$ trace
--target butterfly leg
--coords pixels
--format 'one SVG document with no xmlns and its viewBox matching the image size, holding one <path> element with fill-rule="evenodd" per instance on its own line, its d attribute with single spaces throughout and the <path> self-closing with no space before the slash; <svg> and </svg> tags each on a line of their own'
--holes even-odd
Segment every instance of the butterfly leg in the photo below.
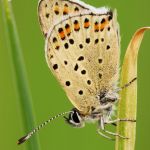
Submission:
<svg viewBox="0 0 150 150">
<path fill-rule="evenodd" d="M 101 116 L 100 127 L 101 128 L 97 129 L 98 134 L 102 135 L 101 136 L 110 140 L 115 140 L 115 139 L 108 136 L 101 132 L 102 131 L 106 130 L 105 129 L 104 125 L 104 121 L 102 117 Z"/>
<path fill-rule="evenodd" d="M 114 120 L 106 121 L 105 124 L 114 124 L 118 122 L 136 122 L 136 120 L 134 119 L 116 119 Z"/>
<path fill-rule="evenodd" d="M 127 88 L 129 86 L 138 79 L 137 78 L 136 76 L 135 78 L 134 78 L 128 83 L 121 87 L 121 89 Z"/>
<path fill-rule="evenodd" d="M 116 140 L 104 134 L 100 131 L 100 129 L 97 130 L 98 134 L 99 134 L 103 137 L 108 139 L 111 140 Z"/>
<path fill-rule="evenodd" d="M 136 122 L 136 120 L 134 119 L 115 119 L 117 120 L 113 120 L 109 121 L 103 123 L 108 124 L 115 124 L 115 126 L 117 122 Z M 128 138 L 121 135 L 117 133 L 115 133 L 108 131 L 103 128 L 102 128 L 104 132 L 108 134 L 113 136 L 117 136 L 123 139 L 128 139 Z"/>
<path fill-rule="evenodd" d="M 102 131 L 112 136 L 117 136 L 123 139 L 130 139 L 128 138 L 123 136 L 117 133 L 115 133 L 108 131 L 104 129 Z M 115 140 L 115 138 L 112 138 L 106 135 L 100 131 L 102 129 L 98 129 L 97 132 L 102 136 L 110 140 Z"/>
<path fill-rule="evenodd" d="M 101 117 L 100 124 L 100 129 L 98 129 L 98 133 L 102 136 L 106 138 L 112 140 L 116 140 L 102 133 L 101 131 L 103 131 L 103 132 L 112 136 L 117 136 L 123 139 L 128 139 L 128 138 L 121 135 L 117 133 L 115 133 L 105 130 L 105 128 L 104 124 L 106 124 L 104 121 L 103 117 Z M 115 122 L 110 122 L 110 124 L 114 123 Z M 118 121 L 118 120 L 117 119 L 117 121 Z"/>
</svg>

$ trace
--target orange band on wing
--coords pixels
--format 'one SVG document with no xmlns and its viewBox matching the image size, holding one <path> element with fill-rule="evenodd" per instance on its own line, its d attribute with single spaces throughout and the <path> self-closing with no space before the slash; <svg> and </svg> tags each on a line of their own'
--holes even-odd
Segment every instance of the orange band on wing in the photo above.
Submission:
<svg viewBox="0 0 150 150">
<path fill-rule="evenodd" d="M 71 31 L 70 27 L 66 29 L 67 36 L 68 35 L 70 35 Z"/>
<path fill-rule="evenodd" d="M 61 31 L 59 34 L 61 39 L 64 40 L 65 39 L 65 35 L 64 31 Z"/>
<path fill-rule="evenodd" d="M 65 5 L 63 12 L 64 15 L 67 15 L 69 12 L 68 6 L 67 8 Z"/>
<path fill-rule="evenodd" d="M 97 32 L 99 31 L 99 23 L 97 23 L 99 22 L 95 23 L 94 27 L 94 31 Z"/>
<path fill-rule="evenodd" d="M 109 23 L 108 19 L 107 21 L 103 22 L 105 23 L 100 24 L 100 30 L 103 30 Z"/>
<path fill-rule="evenodd" d="M 79 31 L 80 27 L 79 23 L 75 24 L 74 25 L 74 29 L 75 31 Z"/>
<path fill-rule="evenodd" d="M 89 28 L 90 24 L 90 22 L 85 22 L 84 24 L 84 28 Z"/>
</svg>

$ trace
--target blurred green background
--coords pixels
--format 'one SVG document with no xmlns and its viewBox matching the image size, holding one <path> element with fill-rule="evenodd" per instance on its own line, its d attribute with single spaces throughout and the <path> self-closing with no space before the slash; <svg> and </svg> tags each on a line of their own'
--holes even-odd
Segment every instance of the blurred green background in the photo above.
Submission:
<svg viewBox="0 0 150 150">
<path fill-rule="evenodd" d="M 17 26 L 23 52 L 29 85 L 33 100 L 33 104 L 36 118 L 36 123 L 38 124 L 49 117 L 61 112 L 69 110 L 73 107 L 67 98 L 64 92 L 50 72 L 46 63 L 44 55 L 44 39 L 39 27 L 37 13 L 37 0 L 32 1 L 30 0 L 12 0 L 12 4 Z M 4 31 L 4 25 L 2 21 L 2 11 L 0 5 L 0 69 L 1 67 L 0 76 L 0 150 L 26 150 L 26 144 L 19 146 L 17 146 L 16 142 L 19 137 L 25 134 L 23 129 L 22 118 L 13 74 L 10 52 L 7 47 Z M 105 139 L 96 133 L 96 125 L 91 124 L 87 124 L 85 128 L 81 129 L 75 129 L 64 123 L 64 119 L 60 118 L 49 125 L 39 133 L 39 137 L 42 150 L 51 150 L 66 149 L 79 150 L 84 149 L 88 150 L 95 149 L 114 149 L 114 142 Z M 136 150 L 148 149 L 150 129 L 150 114 L 149 110 L 150 102 L 149 94 L 150 84 L 150 74 L 149 70 L 150 66 L 150 32 L 147 32 L 144 38 L 140 51 L 138 65 L 138 97 L 137 132 Z M 116 8 L 118 12 L 118 19 L 120 24 L 121 34 L 121 59 L 123 58 L 125 51 L 133 33 L 139 28 L 145 26 L 150 26 L 150 13 L 149 8 L 150 4 L 150 0 L 127 0 L 123 1 L 117 0 L 83 0 L 86 2 L 97 7 L 104 6 L 109 6 L 112 8 Z M 30 142 L 32 142 L 31 138 Z"/>
</svg>

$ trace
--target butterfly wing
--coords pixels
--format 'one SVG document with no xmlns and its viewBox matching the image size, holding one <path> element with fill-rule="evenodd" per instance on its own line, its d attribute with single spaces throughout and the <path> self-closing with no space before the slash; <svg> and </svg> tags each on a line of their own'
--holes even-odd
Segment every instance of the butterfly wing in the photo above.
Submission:
<svg viewBox="0 0 150 150">
<path fill-rule="evenodd" d="M 102 90 L 111 88 L 113 83 L 117 82 L 118 78 L 119 56 L 119 43 L 118 26 L 116 18 L 116 13 L 109 12 L 109 11 L 105 14 L 95 14 L 91 13 L 74 16 L 68 18 L 55 25 L 52 30 L 50 30 L 46 41 L 46 45 L 45 49 L 46 59 L 49 67 L 60 83 L 63 87 L 67 95 L 74 106 L 79 110 L 85 114 L 89 111 L 91 107 L 95 108 L 100 105 L 99 101 L 96 97 Z"/>
<path fill-rule="evenodd" d="M 93 12 L 93 11 L 97 11 L 96 8 L 93 7 L 89 5 L 85 4 L 85 3 L 78 0 L 40 0 L 39 3 L 38 8 L 38 12 L 39 20 L 41 27 L 42 31 L 46 38 L 49 29 L 53 28 L 54 25 L 58 23 L 65 18 L 67 18 L 69 16 L 76 15 L 81 13 L 86 12 L 90 10 Z"/>
</svg>

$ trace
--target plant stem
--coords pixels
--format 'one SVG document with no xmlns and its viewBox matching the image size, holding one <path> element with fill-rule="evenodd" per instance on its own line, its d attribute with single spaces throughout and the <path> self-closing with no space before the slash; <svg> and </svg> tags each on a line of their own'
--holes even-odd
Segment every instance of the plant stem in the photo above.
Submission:
<svg viewBox="0 0 150 150">
<path fill-rule="evenodd" d="M 13 18 L 13 13 L 11 5 L 11 2 L 7 0 L 1 0 L 1 4 L 3 16 L 4 26 L 5 24 L 6 39 L 8 46 L 9 44 L 9 49 L 11 53 L 11 57 L 13 72 L 15 77 L 15 81 L 17 90 L 18 98 L 20 102 L 22 114 L 23 121 L 25 132 L 29 132 L 33 127 L 35 127 L 34 115 L 32 105 L 32 100 L 27 80 L 25 68 L 24 61 L 21 48 L 19 39 L 16 26 L 14 16 Z M 35 136 L 33 136 L 32 140 L 27 143 L 28 150 L 40 150 L 39 142 L 36 134 Z"/>
<path fill-rule="evenodd" d="M 140 29 L 136 32 L 131 40 L 126 52 L 122 68 L 121 77 L 121 86 L 122 86 L 129 82 L 136 77 L 137 77 L 137 63 L 138 53 L 143 37 L 145 31 L 149 29 L 150 29 L 150 27 L 145 27 Z M 118 118 L 123 119 L 123 118 L 130 119 L 135 119 L 136 121 L 137 105 L 137 81 L 135 81 L 135 82 L 125 89 L 121 91 L 121 100 L 119 101 L 118 110 Z M 132 122 L 125 122 L 123 123 L 118 123 L 117 129 L 117 133 L 129 138 L 130 139 L 125 140 L 118 137 L 117 137 L 116 141 L 116 145 L 115 150 L 133 150 L 135 149 L 136 131 L 136 123 Z"/>
</svg>

